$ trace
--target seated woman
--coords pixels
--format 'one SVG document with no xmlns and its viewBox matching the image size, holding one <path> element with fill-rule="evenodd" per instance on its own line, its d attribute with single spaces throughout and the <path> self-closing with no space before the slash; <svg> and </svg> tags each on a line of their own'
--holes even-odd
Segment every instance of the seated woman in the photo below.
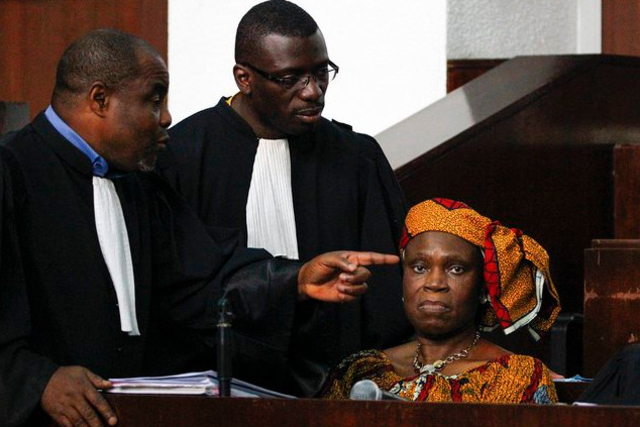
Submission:
<svg viewBox="0 0 640 427">
<path fill-rule="evenodd" d="M 407 215 L 404 233 L 400 243 L 404 271 L 403 288 L 405 311 L 416 332 L 416 340 L 384 351 L 370 350 L 359 352 L 347 358 L 337 366 L 325 385 L 321 398 L 347 399 L 354 383 L 364 379 L 372 380 L 383 390 L 413 401 L 442 402 L 528 403 L 550 404 L 558 401 L 550 372 L 540 361 L 532 357 L 514 354 L 484 339 L 479 330 L 501 327 L 506 334 L 526 325 L 535 337 L 549 329 L 560 311 L 559 299 L 550 277 L 547 253 L 538 243 L 518 230 L 507 228 L 480 215 L 465 204 L 445 199 L 431 199 L 414 206 Z"/>
</svg>

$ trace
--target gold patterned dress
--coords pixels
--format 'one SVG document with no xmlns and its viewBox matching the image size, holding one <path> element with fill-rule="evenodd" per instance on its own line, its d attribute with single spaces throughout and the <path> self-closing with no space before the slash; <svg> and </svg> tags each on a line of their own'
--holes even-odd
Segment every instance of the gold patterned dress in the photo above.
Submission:
<svg viewBox="0 0 640 427">
<path fill-rule="evenodd" d="M 557 394 L 549 370 L 540 360 L 529 356 L 519 355 L 506 355 L 480 366 L 452 376 L 448 376 L 437 373 L 433 374 L 423 374 L 402 378 L 394 372 L 391 361 L 385 353 L 375 350 L 365 350 L 350 356 L 338 365 L 326 384 L 320 397 L 332 399 L 348 399 L 351 388 L 358 381 L 365 379 L 373 380 L 382 389 L 412 401 L 437 402 L 500 403 L 524 403 L 551 404 L 557 402 Z"/>
</svg>

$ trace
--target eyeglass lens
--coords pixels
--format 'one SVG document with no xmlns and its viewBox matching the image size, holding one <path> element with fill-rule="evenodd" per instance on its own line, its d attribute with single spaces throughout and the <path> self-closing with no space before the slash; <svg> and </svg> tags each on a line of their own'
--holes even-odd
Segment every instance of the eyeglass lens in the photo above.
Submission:
<svg viewBox="0 0 640 427">
<path fill-rule="evenodd" d="M 293 89 L 300 90 L 306 87 L 309 83 L 312 77 L 316 82 L 316 83 L 324 86 L 328 85 L 329 81 L 333 80 L 336 74 L 336 70 L 333 68 L 328 68 L 316 72 L 316 73 L 303 76 L 295 77 L 288 79 L 283 79 L 283 86 L 288 89 Z"/>
</svg>

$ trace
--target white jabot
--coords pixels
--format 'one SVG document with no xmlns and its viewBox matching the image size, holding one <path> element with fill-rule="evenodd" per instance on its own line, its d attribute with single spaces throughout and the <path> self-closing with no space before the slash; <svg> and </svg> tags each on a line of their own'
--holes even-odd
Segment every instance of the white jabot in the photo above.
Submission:
<svg viewBox="0 0 640 427">
<path fill-rule="evenodd" d="M 288 140 L 284 139 L 272 140 L 260 139 L 254 163 L 246 209 L 246 217 L 248 237 L 248 247 L 257 248 L 264 248 L 274 256 L 280 256 L 290 259 L 299 259 L 291 181 L 291 163 Z"/>
<path fill-rule="evenodd" d="M 113 283 L 117 297 L 122 331 L 132 335 L 140 335 L 136 316 L 135 293 L 135 286 L 132 261 L 128 235 L 121 205 L 112 180 L 93 176 L 95 222 L 101 250 Z"/>
</svg>

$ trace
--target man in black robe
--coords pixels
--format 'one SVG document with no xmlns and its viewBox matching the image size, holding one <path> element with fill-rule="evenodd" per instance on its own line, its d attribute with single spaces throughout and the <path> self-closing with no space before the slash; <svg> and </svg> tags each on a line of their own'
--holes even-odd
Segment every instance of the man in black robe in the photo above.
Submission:
<svg viewBox="0 0 640 427">
<path fill-rule="evenodd" d="M 110 382 L 102 378 L 177 373 L 185 370 L 216 367 L 211 352 L 218 300 L 226 291 L 237 316 L 238 377 L 258 366 L 267 372 L 262 378 L 277 386 L 278 378 L 267 375 L 284 369 L 280 365 L 288 340 L 287 331 L 298 301 L 315 298 L 337 302 L 350 301 L 365 291 L 368 272 L 362 264 L 393 262 L 397 257 L 351 252 L 324 254 L 305 264 L 270 257 L 265 251 L 247 250 L 230 254 L 213 241 L 195 214 L 174 191 L 154 174 L 139 172 L 153 169 L 158 150 L 164 147 L 171 118 L 167 109 L 168 73 L 163 59 L 145 41 L 115 30 L 95 30 L 74 43 L 65 52 L 59 62 L 52 105 L 25 128 L 7 138 L 0 147 L 0 237 L 0 426 L 36 423 L 45 412 L 62 426 L 116 424 L 116 415 L 97 389 L 110 388 Z"/>
<path fill-rule="evenodd" d="M 216 106 L 193 115 L 169 130 L 173 143 L 159 160 L 158 169 L 189 201 L 211 231 L 225 236 L 227 244 L 263 248 L 272 254 L 305 261 L 320 253 L 344 247 L 354 250 L 372 250 L 395 254 L 405 212 L 404 199 L 393 172 L 377 142 L 369 136 L 353 132 L 349 126 L 327 120 L 321 116 L 328 85 L 339 69 L 329 58 L 323 36 L 313 18 L 295 4 L 281 0 L 271 0 L 253 7 L 242 19 L 237 29 L 234 77 L 240 92 L 230 98 L 222 98 Z M 401 272 L 398 266 L 376 268 L 366 296 L 353 304 L 337 306 L 314 301 L 298 308 L 288 361 L 293 377 L 290 393 L 309 396 L 316 393 L 324 380 L 328 370 L 349 354 L 365 348 L 386 348 L 403 342 L 411 332 L 401 304 Z"/>
</svg>

